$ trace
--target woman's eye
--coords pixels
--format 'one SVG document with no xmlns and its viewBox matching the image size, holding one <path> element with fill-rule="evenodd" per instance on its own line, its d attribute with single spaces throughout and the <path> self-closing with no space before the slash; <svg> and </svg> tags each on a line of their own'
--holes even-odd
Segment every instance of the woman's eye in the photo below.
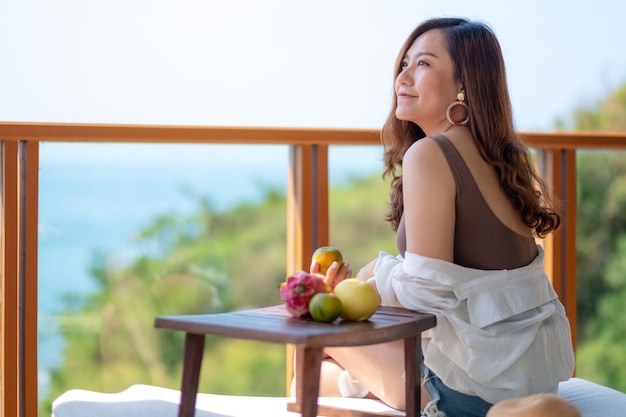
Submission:
<svg viewBox="0 0 626 417">
<path fill-rule="evenodd" d="M 403 61 L 402 63 L 401 61 L 400 68 L 402 70 L 404 70 L 408 65 L 409 64 L 405 61 Z"/>
<path fill-rule="evenodd" d="M 420 60 L 417 62 L 417 66 L 428 66 L 428 63 L 422 60 Z"/>
</svg>

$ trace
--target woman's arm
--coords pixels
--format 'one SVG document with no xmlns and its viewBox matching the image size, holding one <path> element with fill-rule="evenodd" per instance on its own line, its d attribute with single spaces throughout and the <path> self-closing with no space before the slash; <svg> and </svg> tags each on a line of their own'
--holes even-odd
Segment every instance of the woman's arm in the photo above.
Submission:
<svg viewBox="0 0 626 417">
<path fill-rule="evenodd" d="M 424 138 L 415 142 L 406 152 L 403 161 L 402 174 L 405 224 L 406 228 L 407 251 L 418 255 L 453 262 L 455 215 L 455 183 L 447 161 L 438 144 L 429 138 Z"/>
</svg>

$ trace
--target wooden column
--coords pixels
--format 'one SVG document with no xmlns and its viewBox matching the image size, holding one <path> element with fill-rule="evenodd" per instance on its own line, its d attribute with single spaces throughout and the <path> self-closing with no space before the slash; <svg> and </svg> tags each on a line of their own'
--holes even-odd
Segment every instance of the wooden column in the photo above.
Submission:
<svg viewBox="0 0 626 417">
<path fill-rule="evenodd" d="M 20 416 L 19 385 L 19 337 L 19 283 L 18 279 L 19 251 L 19 200 L 18 196 L 19 184 L 18 142 L 2 142 L 2 225 L 2 247 L 1 256 L 2 265 L 1 278 L 2 284 L 0 304 L 1 302 L 2 351 L 0 375 L 2 392 L 1 403 L 1 416 Z"/>
<path fill-rule="evenodd" d="M 328 174 L 328 145 L 291 145 L 290 154 L 287 194 L 287 275 L 302 270 L 308 271 L 312 253 L 317 247 L 327 245 L 329 241 Z M 286 365 L 286 387 L 288 395 L 293 374 L 293 346 L 287 346 Z"/>
<path fill-rule="evenodd" d="M 576 229 L 577 215 L 576 210 L 577 200 L 576 153 L 575 149 L 546 149 L 539 152 L 539 163 L 542 176 L 556 203 L 561 205 L 562 225 L 557 232 L 545 239 L 544 244 L 546 255 L 546 268 L 561 301 L 565 307 L 571 326 L 572 340 L 575 347 L 576 337 L 576 317 L 577 312 L 576 303 Z"/>
<path fill-rule="evenodd" d="M 1 343 L 1 415 L 21 417 L 37 415 L 38 403 L 37 388 L 37 246 L 38 206 L 38 142 L 4 141 L 2 145 L 2 190 L 1 195 L 2 213 L 0 226 L 2 231 L 1 272 L 0 320 L 3 331 L 3 337 Z"/>
<path fill-rule="evenodd" d="M 22 272 L 20 277 L 22 284 L 20 297 L 22 316 L 22 360 L 21 364 L 23 375 L 22 381 L 24 404 L 24 417 L 38 415 L 38 357 L 37 353 L 38 327 L 38 230 L 39 158 L 39 141 L 29 141 L 22 144 L 24 148 L 22 175 L 24 179 L 21 198 L 23 206 L 21 224 L 23 237 L 22 252 L 20 258 Z"/>
</svg>

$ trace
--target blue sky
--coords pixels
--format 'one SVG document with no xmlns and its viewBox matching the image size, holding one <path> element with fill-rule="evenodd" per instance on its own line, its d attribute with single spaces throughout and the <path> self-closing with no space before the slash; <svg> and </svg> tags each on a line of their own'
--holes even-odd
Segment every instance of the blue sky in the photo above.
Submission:
<svg viewBox="0 0 626 417">
<path fill-rule="evenodd" d="M 611 0 L 531 0 L 522 2 L 451 0 L 338 0 L 332 1 L 260 0 L 0 0 L 0 121 L 29 121 L 216 125 L 335 127 L 381 127 L 390 105 L 392 65 L 400 45 L 416 24 L 431 15 L 464 16 L 485 21 L 494 27 L 504 50 L 517 127 L 522 131 L 552 130 L 556 118 L 565 118 L 580 106 L 590 106 L 626 81 L 626 48 L 619 46 L 626 37 L 625 4 Z"/>
</svg>

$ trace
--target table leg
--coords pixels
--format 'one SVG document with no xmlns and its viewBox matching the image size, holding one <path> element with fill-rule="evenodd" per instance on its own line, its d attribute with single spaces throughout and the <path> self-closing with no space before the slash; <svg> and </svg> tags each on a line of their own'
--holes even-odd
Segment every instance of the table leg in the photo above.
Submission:
<svg viewBox="0 0 626 417">
<path fill-rule="evenodd" d="M 404 339 L 405 380 L 406 400 L 406 417 L 416 417 L 421 411 L 421 388 L 420 379 L 421 349 L 421 335 L 415 336 Z"/>
<path fill-rule="evenodd" d="M 178 417 L 195 417 L 195 407 L 202 361 L 204 348 L 205 336 L 200 334 L 186 333 L 181 395 Z"/>
<path fill-rule="evenodd" d="M 289 411 L 301 412 L 302 417 L 313 417 L 317 416 L 317 405 L 319 392 L 321 363 L 323 354 L 323 348 L 319 347 L 309 347 L 297 345 L 296 349 L 296 400 L 295 407 L 288 407 Z"/>
</svg>

